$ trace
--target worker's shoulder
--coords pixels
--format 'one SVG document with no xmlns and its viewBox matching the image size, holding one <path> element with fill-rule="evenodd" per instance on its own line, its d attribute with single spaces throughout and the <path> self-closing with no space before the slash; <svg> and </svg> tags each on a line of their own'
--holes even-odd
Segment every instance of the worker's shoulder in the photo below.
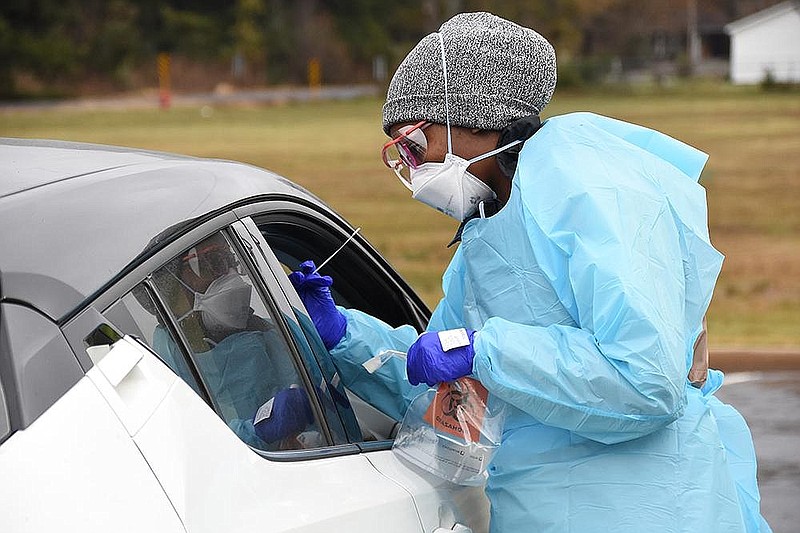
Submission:
<svg viewBox="0 0 800 533">
<path fill-rule="evenodd" d="M 581 131 L 592 132 L 596 133 L 603 132 L 614 135 L 619 135 L 619 133 L 632 129 L 644 129 L 641 126 L 610 117 L 590 112 L 582 111 L 549 117 L 544 121 L 542 131 L 546 131 L 551 134 L 562 132 L 571 132 L 574 139 L 575 134 Z"/>
<path fill-rule="evenodd" d="M 584 152 L 591 152 L 598 147 L 607 147 L 618 143 L 625 138 L 630 128 L 635 126 L 618 120 L 588 112 L 575 112 L 547 118 L 539 131 L 524 144 L 522 157 L 531 152 L 536 152 L 539 157 L 560 158 L 564 151 L 574 155 L 575 151 Z M 587 157 L 591 154 L 584 154 L 583 157 Z"/>
<path fill-rule="evenodd" d="M 578 112 L 553 117 L 546 120 L 543 126 L 525 147 L 530 151 L 535 151 L 537 147 L 546 147 L 550 156 L 563 158 L 565 153 L 572 158 L 580 157 L 587 160 L 613 158 L 616 164 L 624 163 L 637 168 L 645 165 L 662 167 L 666 163 L 693 180 L 697 180 L 708 158 L 707 154 L 668 135 L 648 127 L 588 112 Z"/>
</svg>

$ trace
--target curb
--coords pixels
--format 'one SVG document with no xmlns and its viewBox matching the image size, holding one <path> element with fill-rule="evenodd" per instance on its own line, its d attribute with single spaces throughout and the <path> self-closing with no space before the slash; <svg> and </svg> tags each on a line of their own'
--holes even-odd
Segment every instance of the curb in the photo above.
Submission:
<svg viewBox="0 0 800 533">
<path fill-rule="evenodd" d="M 735 348 L 727 349 L 711 350 L 709 356 L 709 366 L 727 372 L 771 371 L 800 370 L 800 349 Z"/>
</svg>

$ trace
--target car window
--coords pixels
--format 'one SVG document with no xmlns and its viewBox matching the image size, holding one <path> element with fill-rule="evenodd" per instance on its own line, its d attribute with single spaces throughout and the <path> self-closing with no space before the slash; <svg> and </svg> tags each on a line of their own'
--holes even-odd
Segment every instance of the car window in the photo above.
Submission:
<svg viewBox="0 0 800 533">
<path fill-rule="evenodd" d="M 205 392 L 213 407 L 232 430 L 250 446 L 269 451 L 320 447 L 325 444 L 306 389 L 298 371 L 286 340 L 234 248 L 223 233 L 217 233 L 186 250 L 152 274 L 150 278 L 118 303 L 126 309 L 108 317 L 119 327 L 135 334 L 146 343 L 181 377 L 199 393 Z M 160 318 L 156 300 L 163 304 L 169 319 Z"/>
<path fill-rule="evenodd" d="M 426 312 L 423 306 L 416 306 L 407 293 L 385 268 L 358 246 L 345 246 L 326 264 L 322 273 L 333 277 L 332 295 L 337 304 L 347 308 L 360 310 L 395 326 L 410 324 L 421 330 L 425 328 Z M 297 270 L 300 263 L 311 258 L 318 266 L 343 244 L 347 236 L 319 220 L 282 213 L 259 217 L 255 222 L 285 273 Z M 361 433 L 361 440 L 366 441 L 391 439 L 397 427 L 397 421 L 351 391 L 348 395 Z M 318 337 L 314 331 L 309 337 Z"/>
<path fill-rule="evenodd" d="M 168 321 L 164 318 L 147 286 L 143 283 L 136 287 L 105 311 L 105 315 L 120 331 L 138 338 L 159 354 L 160 358 L 180 377 L 201 396 L 207 396 L 184 356 L 177 350 L 171 350 L 166 348 L 181 345 L 171 330 Z M 155 349 L 158 343 L 160 350 Z"/>
<path fill-rule="evenodd" d="M 416 307 L 396 284 L 369 258 L 358 252 L 356 246 L 346 246 L 324 265 L 324 274 L 332 277 L 334 281 L 331 292 L 336 303 L 347 308 L 357 309 L 380 319 L 394 327 L 409 323 L 422 331 L 428 321 L 423 310 Z M 319 221 L 298 216 L 283 215 L 276 217 L 263 217 L 256 222 L 265 239 L 287 273 L 298 269 L 300 263 L 306 260 L 312 260 L 319 266 L 344 242 L 345 236 L 334 232 Z"/>
</svg>

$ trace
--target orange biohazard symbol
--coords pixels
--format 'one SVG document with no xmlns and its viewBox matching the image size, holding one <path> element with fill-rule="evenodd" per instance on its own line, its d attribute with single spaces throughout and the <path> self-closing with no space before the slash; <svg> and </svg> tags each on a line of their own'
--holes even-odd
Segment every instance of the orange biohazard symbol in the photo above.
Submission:
<svg viewBox="0 0 800 533">
<path fill-rule="evenodd" d="M 462 378 L 453 382 L 440 384 L 433 400 L 424 415 L 423 420 L 432 426 L 438 432 L 443 432 L 459 438 L 467 442 L 478 442 L 480 435 L 480 429 L 485 415 L 488 392 L 481 383 L 471 378 Z"/>
</svg>

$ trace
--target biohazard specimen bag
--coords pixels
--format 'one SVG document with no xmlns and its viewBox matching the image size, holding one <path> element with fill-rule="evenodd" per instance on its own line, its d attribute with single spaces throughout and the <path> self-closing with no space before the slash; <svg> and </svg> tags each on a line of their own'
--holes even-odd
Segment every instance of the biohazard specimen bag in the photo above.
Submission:
<svg viewBox="0 0 800 533">
<path fill-rule="evenodd" d="M 479 485 L 485 482 L 487 466 L 500 443 L 505 415 L 505 404 L 499 401 L 491 402 L 487 391 L 478 381 L 471 378 L 461 378 L 453 382 L 440 384 L 438 389 L 430 389 L 414 399 L 404 417 L 392 448 L 393 452 L 403 459 L 440 477 L 460 485 Z"/>
</svg>

